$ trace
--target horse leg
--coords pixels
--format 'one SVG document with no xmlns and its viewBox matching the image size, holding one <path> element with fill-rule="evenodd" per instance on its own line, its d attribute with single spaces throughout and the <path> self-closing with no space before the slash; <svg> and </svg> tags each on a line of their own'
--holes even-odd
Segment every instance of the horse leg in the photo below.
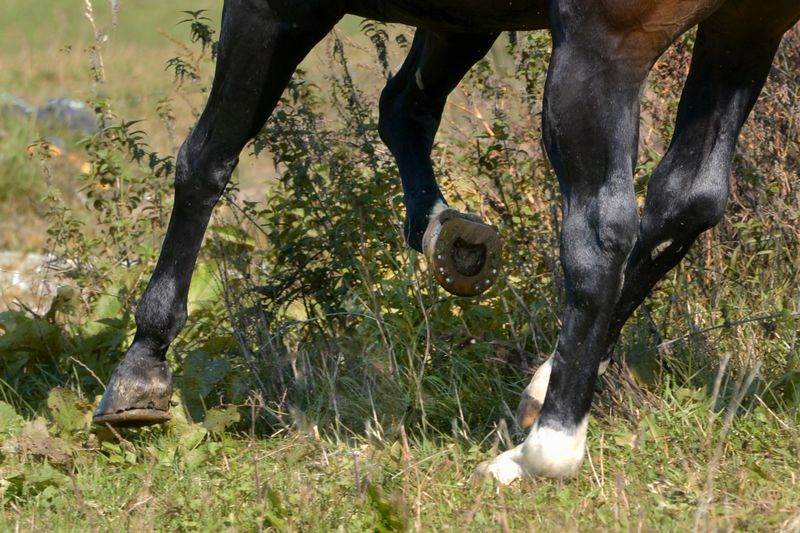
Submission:
<svg viewBox="0 0 800 533">
<path fill-rule="evenodd" d="M 623 325 L 658 281 L 682 259 L 698 236 L 721 221 L 727 203 L 730 173 L 738 135 L 762 88 L 783 33 L 800 18 L 800 5 L 794 0 L 784 0 L 778 5 L 771 5 L 769 18 L 762 16 L 764 4 L 750 0 L 736 3 L 729 2 L 699 26 L 690 71 L 679 105 L 674 136 L 668 151 L 650 179 L 638 240 L 627 265 L 624 285 L 611 322 L 607 351 L 609 358 Z"/>
<path fill-rule="evenodd" d="M 598 377 L 608 368 L 612 351 L 625 322 L 659 280 L 680 261 L 699 234 L 718 223 L 723 214 L 728 195 L 728 178 L 738 134 L 762 87 L 781 36 L 797 19 L 797 8 L 784 1 L 784 9 L 765 28 L 751 23 L 758 7 L 754 3 L 726 5 L 700 25 L 690 72 L 680 103 L 674 136 L 668 151 L 651 178 L 639 237 L 628 261 L 622 291 L 612 317 L 605 355 L 599 366 Z M 547 390 L 550 368 L 549 359 L 537 371 L 523 393 L 516 418 L 523 429 L 531 427 L 539 413 Z"/>
<path fill-rule="evenodd" d="M 398 73 L 389 82 L 381 95 L 379 129 L 382 138 L 396 159 L 402 180 L 406 210 L 404 235 L 410 247 L 425 254 L 437 280 L 447 290 L 456 295 L 471 296 L 486 291 L 497 274 L 500 242 L 495 229 L 482 223 L 479 218 L 449 209 L 436 182 L 431 161 L 431 150 L 448 94 L 453 90 L 472 65 L 486 54 L 497 37 L 496 33 L 475 34 L 434 32 L 426 29 L 418 29 L 408 56 Z"/>
<path fill-rule="evenodd" d="M 509 483 L 520 477 L 538 475 L 561 478 L 573 475 L 583 460 L 590 407 L 613 310 L 620 294 L 624 267 L 636 239 L 638 219 L 632 176 L 636 158 L 640 94 L 651 65 L 675 37 L 698 20 L 704 3 L 696 3 L 697 13 L 686 13 L 684 4 L 676 3 L 670 12 L 660 0 L 626 4 L 628 12 L 600 9 L 592 2 L 552 1 L 551 24 L 554 46 L 545 91 L 543 130 L 546 149 L 560 183 L 563 199 L 561 256 L 566 285 L 566 304 L 557 348 L 550 361 L 546 392 L 540 413 L 523 444 L 478 467 L 477 473 L 489 473 L 502 483 Z M 652 27 L 671 30 L 651 32 Z"/>
<path fill-rule="evenodd" d="M 209 218 L 238 161 L 238 155 L 248 141 L 258 132 L 276 104 L 296 66 L 308 52 L 334 25 L 341 15 L 337 2 L 303 2 L 288 8 L 286 2 L 227 0 L 224 5 L 217 67 L 209 100 L 196 126 L 180 149 L 177 162 L 174 206 L 158 263 L 136 310 L 137 331 L 124 359 L 114 372 L 104 396 L 94 415 L 94 423 L 118 425 L 146 425 L 169 420 L 168 410 L 172 387 L 171 376 L 165 356 L 169 345 L 183 327 L 187 316 L 186 301 L 193 269 Z"/>
<path fill-rule="evenodd" d="M 547 360 L 538 367 L 531 380 L 522 393 L 517 410 L 517 422 L 523 430 L 527 430 L 531 428 L 539 415 L 546 395 L 552 367 L 553 354 Z M 599 363 L 597 374 L 598 377 L 602 376 L 608 368 L 611 359 L 604 359 Z"/>
</svg>

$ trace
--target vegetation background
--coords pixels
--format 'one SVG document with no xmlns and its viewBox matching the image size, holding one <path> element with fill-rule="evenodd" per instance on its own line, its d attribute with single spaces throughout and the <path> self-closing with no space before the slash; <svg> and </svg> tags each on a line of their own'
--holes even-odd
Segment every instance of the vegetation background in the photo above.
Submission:
<svg viewBox="0 0 800 533">
<path fill-rule="evenodd" d="M 505 35 L 451 96 L 433 158 L 448 199 L 502 227 L 506 269 L 495 288 L 475 301 L 446 296 L 427 275 L 423 259 L 403 246 L 401 193 L 395 163 L 377 137 L 377 98 L 387 76 L 402 61 L 412 30 L 348 18 L 303 62 L 272 119 L 244 154 L 233 183 L 213 220 L 190 294 L 190 322 L 169 355 L 176 377 L 176 420 L 162 427 L 124 433 L 92 430 L 91 411 L 133 334 L 132 312 L 154 263 L 171 204 L 172 157 L 202 108 L 210 84 L 221 2 L 72 2 L 6 0 L 0 10 L 0 91 L 39 105 L 58 95 L 86 102 L 98 128 L 89 134 L 0 110 L 0 247 L 6 259 L 0 290 L 0 528 L 22 530 L 406 530 L 800 530 L 800 349 L 797 342 L 800 313 L 800 30 L 789 32 L 737 153 L 728 214 L 722 225 L 705 235 L 627 326 L 616 352 L 617 364 L 598 387 L 587 460 L 574 481 L 527 481 L 506 489 L 468 480 L 475 465 L 524 437 L 513 418 L 518 393 L 556 344 L 562 285 L 558 260 L 559 194 L 541 147 L 539 121 L 550 39 L 543 33 Z M 689 33 L 655 67 L 644 96 L 637 192 L 641 194 L 668 141 L 694 38 Z M 20 265 L 34 253 L 40 270 L 24 272 Z"/>
</svg>

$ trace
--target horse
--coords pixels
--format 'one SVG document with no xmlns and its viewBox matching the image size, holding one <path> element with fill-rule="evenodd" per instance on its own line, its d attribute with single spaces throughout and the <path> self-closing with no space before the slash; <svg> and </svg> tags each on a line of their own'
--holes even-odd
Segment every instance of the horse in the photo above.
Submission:
<svg viewBox="0 0 800 533">
<path fill-rule="evenodd" d="M 595 382 L 607 366 L 622 326 L 659 280 L 682 259 L 698 236 L 721 221 L 727 202 L 732 161 L 739 132 L 758 97 L 784 33 L 800 19 L 800 2 L 793 0 L 591 0 L 226 0 L 223 9 L 216 71 L 207 106 L 177 154 L 174 206 L 157 265 L 136 309 L 136 336 L 116 370 L 93 417 L 96 424 L 116 426 L 156 424 L 167 420 L 172 384 L 165 353 L 187 320 L 187 294 L 198 251 L 211 214 L 237 164 L 239 153 L 270 116 L 297 65 L 345 14 L 417 27 L 407 58 L 380 95 L 379 132 L 396 161 L 402 181 L 405 207 L 404 236 L 409 247 L 423 253 L 438 282 L 454 295 L 471 296 L 485 291 L 498 273 L 501 244 L 497 229 L 476 216 L 451 209 L 437 184 L 431 161 L 432 147 L 447 97 L 470 68 L 487 53 L 502 30 L 550 30 L 553 46 L 543 101 L 543 143 L 561 188 L 563 217 L 560 250 L 566 295 L 559 338 L 554 354 L 539 368 L 523 394 L 518 413 L 522 426 L 530 429 L 523 443 L 478 466 L 477 472 L 505 484 L 527 477 L 569 478 L 575 474 L 584 458 L 588 420 Z M 698 26 L 689 74 L 679 103 L 673 137 L 665 155 L 651 176 L 641 217 L 637 208 L 632 177 L 637 156 L 640 101 L 646 76 L 660 55 L 683 33 Z"/>
</svg>

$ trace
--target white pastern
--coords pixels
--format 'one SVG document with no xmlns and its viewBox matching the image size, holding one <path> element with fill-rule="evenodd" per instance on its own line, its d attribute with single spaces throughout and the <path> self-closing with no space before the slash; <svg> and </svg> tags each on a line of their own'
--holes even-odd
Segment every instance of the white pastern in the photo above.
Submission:
<svg viewBox="0 0 800 533">
<path fill-rule="evenodd" d="M 607 370 L 610 365 L 611 361 L 611 359 L 610 358 L 600 362 L 597 375 L 598 375 L 598 377 L 602 376 Z"/>
<path fill-rule="evenodd" d="M 574 476 L 583 460 L 585 450 L 588 421 L 588 414 L 577 427 L 571 430 L 567 429 L 557 429 L 540 426 L 539 419 L 534 425 L 522 446 L 521 453 L 521 463 L 526 473 L 530 475 L 536 475 L 553 478 L 564 478 Z"/>
<path fill-rule="evenodd" d="M 491 475 L 497 482 L 503 485 L 509 485 L 516 480 L 525 476 L 521 463 L 521 450 L 522 446 L 518 446 L 501 454 L 494 459 L 480 464 L 475 471 L 475 477 L 481 477 Z"/>
<path fill-rule="evenodd" d="M 476 475 L 491 474 L 500 484 L 507 485 L 520 478 L 539 476 L 560 479 L 571 477 L 576 473 L 584 458 L 588 423 L 588 416 L 573 430 L 561 430 L 539 426 L 538 419 L 523 444 L 501 454 L 493 460 L 480 465 L 476 471 Z"/>
<path fill-rule="evenodd" d="M 448 208 L 448 207 L 440 198 L 431 209 L 428 216 L 429 223 L 437 219 L 440 214 Z"/>
<path fill-rule="evenodd" d="M 538 368 L 530 382 L 523 392 L 523 397 L 531 398 L 543 405 L 549 382 L 550 375 L 552 368 L 552 363 L 553 355 Z M 610 358 L 600 362 L 597 373 L 598 377 L 602 376 L 607 370 L 611 362 Z"/>
</svg>

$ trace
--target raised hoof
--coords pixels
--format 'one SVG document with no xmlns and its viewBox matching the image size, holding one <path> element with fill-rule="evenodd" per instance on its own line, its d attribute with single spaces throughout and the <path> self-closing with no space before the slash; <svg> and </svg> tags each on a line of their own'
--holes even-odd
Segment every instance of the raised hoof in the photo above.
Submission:
<svg viewBox="0 0 800 533">
<path fill-rule="evenodd" d="M 475 296 L 484 292 L 491 286 L 499 273 L 501 257 L 501 242 L 497 227 L 485 224 L 478 216 L 464 214 L 452 209 L 442 209 L 429 223 L 423 238 L 423 251 L 438 283 L 447 291 L 457 296 Z"/>
<path fill-rule="evenodd" d="M 93 423 L 100 426 L 110 425 L 116 427 L 139 427 L 167 422 L 172 416 L 168 413 L 172 391 L 172 380 L 171 373 L 166 362 L 161 362 L 154 364 L 137 364 L 124 362 L 114 371 L 106 391 L 93 417 Z"/>
</svg>

